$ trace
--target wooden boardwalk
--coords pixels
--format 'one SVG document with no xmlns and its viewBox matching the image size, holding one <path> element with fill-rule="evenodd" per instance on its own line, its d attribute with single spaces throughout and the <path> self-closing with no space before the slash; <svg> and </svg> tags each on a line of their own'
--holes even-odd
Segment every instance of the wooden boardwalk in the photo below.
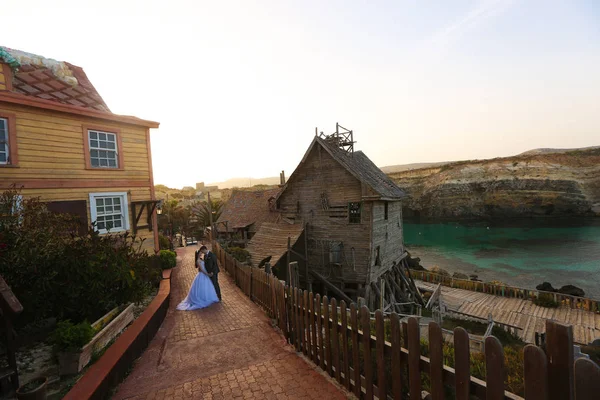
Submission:
<svg viewBox="0 0 600 400">
<path fill-rule="evenodd" d="M 600 314 L 579 309 L 574 309 L 564 306 L 557 308 L 549 308 L 539 307 L 529 300 L 496 296 L 484 293 L 442 286 L 442 301 L 450 309 L 481 318 L 486 318 L 491 313 L 495 321 L 520 327 L 519 335 L 521 339 L 529 343 L 535 343 L 535 332 L 545 332 L 545 321 L 549 319 L 573 326 L 574 342 L 581 344 L 587 344 L 600 337 Z M 436 288 L 437 284 L 415 280 L 416 284 L 419 288 L 432 291 Z"/>
</svg>

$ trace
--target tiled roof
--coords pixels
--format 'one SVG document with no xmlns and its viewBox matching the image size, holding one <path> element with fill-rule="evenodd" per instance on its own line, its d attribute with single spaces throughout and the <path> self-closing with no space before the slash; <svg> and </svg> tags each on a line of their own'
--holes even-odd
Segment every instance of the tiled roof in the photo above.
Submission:
<svg viewBox="0 0 600 400">
<path fill-rule="evenodd" d="M 0 101 L 37 107 L 62 112 L 121 122 L 153 128 L 158 128 L 158 122 L 145 120 L 131 116 L 113 114 L 87 77 L 83 69 L 70 63 L 58 61 L 33 54 L 0 46 L 0 63 L 4 63 L 11 73 L 12 77 L 6 90 L 0 90 Z"/>
<path fill-rule="evenodd" d="M 231 196 L 227 202 L 223 207 L 223 210 L 219 219 L 219 230 L 224 232 L 225 228 L 223 222 L 227 221 L 228 232 L 232 232 L 235 229 L 251 226 L 250 232 L 257 232 L 263 222 L 274 222 L 278 219 L 278 214 L 270 210 L 269 203 L 269 199 L 276 197 L 280 189 L 276 188 L 267 190 L 255 191 L 233 190 Z"/>
<path fill-rule="evenodd" d="M 257 266 L 265 258 L 271 256 L 270 264 L 274 265 L 287 253 L 288 236 L 291 240 L 292 247 L 296 243 L 303 231 L 303 225 L 299 224 L 290 224 L 283 222 L 278 223 L 263 223 L 258 231 L 248 243 L 247 248 L 251 256 L 251 261 L 253 266 Z"/>
<path fill-rule="evenodd" d="M 16 50 L 5 48 L 0 48 L 7 53 L 20 65 L 13 69 L 12 92 L 32 97 L 106 112 L 110 112 L 108 107 L 89 80 L 82 68 L 71 64 L 50 59 Z"/>
</svg>

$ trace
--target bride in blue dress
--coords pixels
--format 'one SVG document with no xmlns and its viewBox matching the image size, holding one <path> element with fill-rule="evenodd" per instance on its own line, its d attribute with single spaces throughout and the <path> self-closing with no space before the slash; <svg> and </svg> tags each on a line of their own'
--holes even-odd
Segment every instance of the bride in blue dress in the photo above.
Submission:
<svg viewBox="0 0 600 400">
<path fill-rule="evenodd" d="M 184 300 L 177 306 L 177 310 L 194 310 L 204 308 L 210 306 L 210 305 L 219 301 L 213 284 L 205 268 L 205 264 L 201 253 L 197 256 L 196 265 L 199 272 L 194 279 L 188 294 Z"/>
</svg>

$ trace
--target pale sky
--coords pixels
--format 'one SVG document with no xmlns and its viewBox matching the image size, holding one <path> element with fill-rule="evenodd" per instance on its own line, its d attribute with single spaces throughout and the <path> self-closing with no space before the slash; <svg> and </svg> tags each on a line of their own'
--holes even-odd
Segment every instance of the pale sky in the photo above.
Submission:
<svg viewBox="0 0 600 400">
<path fill-rule="evenodd" d="M 162 125 L 151 133 L 155 182 L 179 188 L 202 181 L 213 182 L 232 178 L 277 176 L 282 169 L 290 176 L 313 137 L 315 127 L 330 133 L 337 122 L 355 131 L 356 148 L 364 151 L 378 166 L 398 164 L 507 156 L 538 147 L 578 147 L 600 145 L 600 1 L 507 0 L 473 1 L 456 0 L 422 1 L 297 1 L 103 0 L 0 0 L 0 44 L 81 66 L 113 112 L 158 121 Z"/>
</svg>

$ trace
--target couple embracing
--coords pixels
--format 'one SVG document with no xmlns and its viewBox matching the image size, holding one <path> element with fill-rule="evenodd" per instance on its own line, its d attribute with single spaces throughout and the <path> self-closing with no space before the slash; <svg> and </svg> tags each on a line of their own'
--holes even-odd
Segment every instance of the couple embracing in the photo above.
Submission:
<svg viewBox="0 0 600 400">
<path fill-rule="evenodd" d="M 193 281 L 188 294 L 186 298 L 177 306 L 177 310 L 194 310 L 208 307 L 212 304 L 221 301 L 221 297 L 220 288 L 218 282 L 218 277 L 219 269 L 216 257 L 213 253 L 208 250 L 206 246 L 202 246 L 196 254 L 196 266 L 198 273 Z"/>
</svg>

